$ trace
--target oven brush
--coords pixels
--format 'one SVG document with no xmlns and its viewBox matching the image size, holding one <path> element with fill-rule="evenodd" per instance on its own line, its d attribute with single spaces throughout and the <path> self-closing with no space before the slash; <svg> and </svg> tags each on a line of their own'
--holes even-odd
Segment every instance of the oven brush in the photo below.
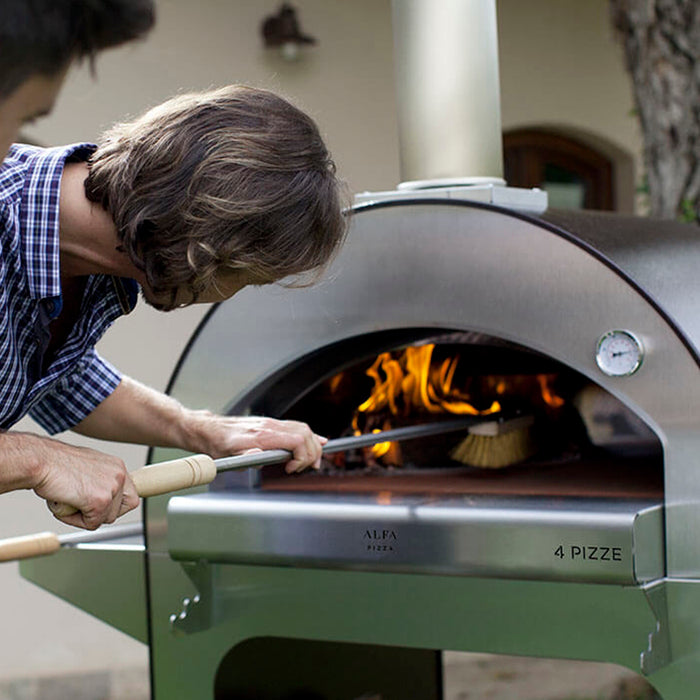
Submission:
<svg viewBox="0 0 700 700">
<path fill-rule="evenodd" d="M 146 466 L 129 473 L 140 497 L 149 497 L 189 488 L 208 484 L 221 472 L 258 467 L 287 462 L 293 454 L 286 450 L 268 450 L 259 452 L 216 459 L 199 454 Z M 465 416 L 456 419 L 409 426 L 360 435 L 329 440 L 323 447 L 323 454 L 339 452 L 371 446 L 383 442 L 392 442 L 432 436 L 467 430 L 473 431 L 476 427 L 499 423 L 503 434 L 509 421 L 502 419 L 496 420 L 491 416 Z M 89 533 L 59 537 L 50 531 L 33 535 L 11 538 L 0 541 L 0 562 L 15 560 L 53 553 L 63 546 L 72 546 L 88 540 L 92 537 Z M 77 512 L 72 506 L 50 501 L 48 505 L 55 515 L 64 516 Z M 505 438 L 502 434 L 492 439 L 499 440 Z"/>
<path fill-rule="evenodd" d="M 531 429 L 534 423 L 534 417 L 527 415 L 506 420 L 490 421 L 473 425 L 468 428 L 468 435 L 449 453 L 452 459 L 466 465 L 482 468 L 503 468 L 517 463 L 535 454 L 537 447 Z"/>
</svg>

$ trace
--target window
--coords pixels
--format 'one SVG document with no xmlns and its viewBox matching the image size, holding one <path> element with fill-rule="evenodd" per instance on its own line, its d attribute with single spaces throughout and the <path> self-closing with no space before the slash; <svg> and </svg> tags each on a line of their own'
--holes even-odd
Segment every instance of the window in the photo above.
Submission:
<svg viewBox="0 0 700 700">
<path fill-rule="evenodd" d="M 615 208 L 615 195 L 613 183 L 613 162 L 606 156 L 582 142 L 556 132 L 540 129 L 524 129 L 504 133 L 504 167 L 505 179 L 509 186 L 530 188 L 538 187 L 547 191 L 551 208 L 611 210 Z"/>
</svg>

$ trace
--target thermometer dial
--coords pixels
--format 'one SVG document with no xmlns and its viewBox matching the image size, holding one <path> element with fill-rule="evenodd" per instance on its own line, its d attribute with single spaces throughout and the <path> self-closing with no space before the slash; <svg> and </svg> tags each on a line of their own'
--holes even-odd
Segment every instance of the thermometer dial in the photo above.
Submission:
<svg viewBox="0 0 700 700">
<path fill-rule="evenodd" d="M 624 330 L 612 330 L 602 335 L 598 342 L 596 354 L 596 362 L 601 371 L 607 375 L 616 377 L 629 376 L 638 370 L 643 361 L 644 351 L 640 340 L 631 333 Z"/>
</svg>

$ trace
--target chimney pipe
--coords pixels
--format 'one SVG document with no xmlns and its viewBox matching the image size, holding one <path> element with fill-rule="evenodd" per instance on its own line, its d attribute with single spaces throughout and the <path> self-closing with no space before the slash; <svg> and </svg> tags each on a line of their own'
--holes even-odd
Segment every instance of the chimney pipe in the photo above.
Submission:
<svg viewBox="0 0 700 700">
<path fill-rule="evenodd" d="M 396 74 L 402 189 L 485 183 L 504 184 L 503 177 L 496 13 L 495 0 L 392 0 Z"/>
</svg>

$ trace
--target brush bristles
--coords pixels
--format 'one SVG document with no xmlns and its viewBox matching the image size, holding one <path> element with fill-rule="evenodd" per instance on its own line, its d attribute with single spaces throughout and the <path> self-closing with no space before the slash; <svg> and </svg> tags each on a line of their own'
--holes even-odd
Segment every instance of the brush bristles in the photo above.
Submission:
<svg viewBox="0 0 700 700">
<path fill-rule="evenodd" d="M 489 436 L 474 434 L 470 434 L 450 452 L 450 457 L 455 460 L 467 465 L 482 468 L 503 468 L 520 462 L 535 454 L 537 448 L 532 436 L 530 427 L 513 430 L 496 436 Z"/>
</svg>

